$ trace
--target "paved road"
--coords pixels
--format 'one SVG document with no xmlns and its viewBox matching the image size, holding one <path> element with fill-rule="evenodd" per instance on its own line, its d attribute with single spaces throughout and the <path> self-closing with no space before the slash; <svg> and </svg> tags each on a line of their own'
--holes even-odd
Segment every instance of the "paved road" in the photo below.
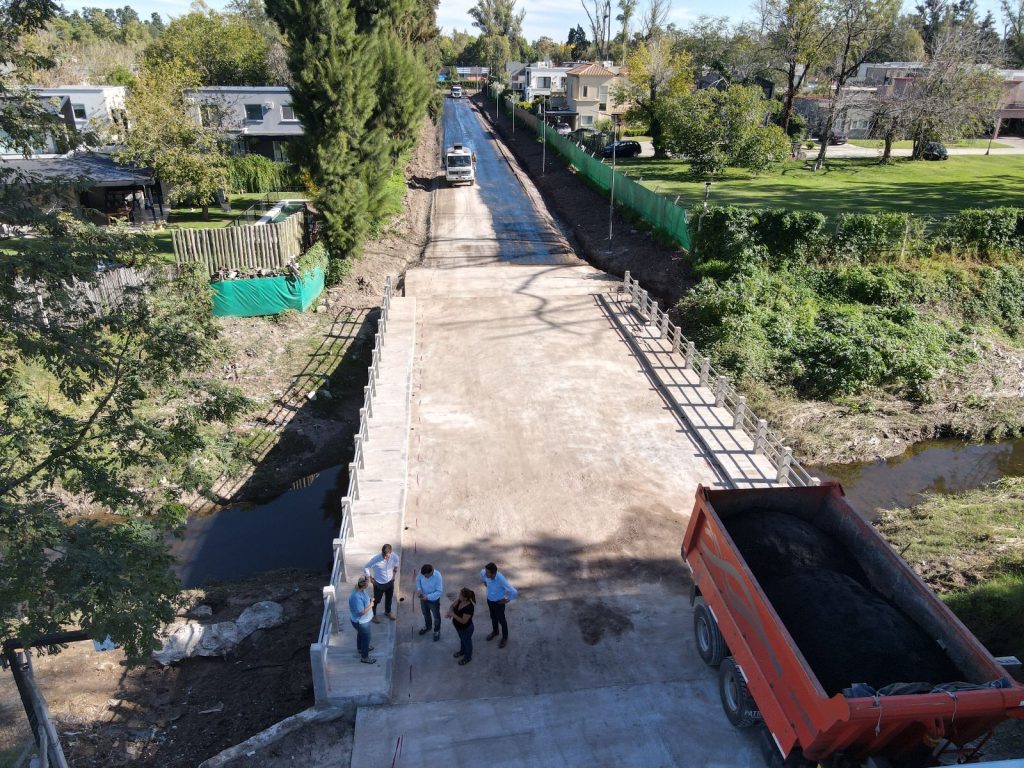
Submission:
<svg viewBox="0 0 1024 768">
<path fill-rule="evenodd" d="M 721 711 L 715 678 L 694 652 L 687 582 L 678 552 L 697 483 L 718 483 L 710 465 L 649 380 L 610 320 L 606 303 L 620 283 L 576 259 L 544 210 L 531 183 L 515 173 L 468 103 L 449 103 L 444 125 L 477 150 L 480 172 L 478 187 L 442 188 L 436 197 L 435 235 L 425 267 L 407 273 L 406 293 L 415 297 L 417 314 L 408 495 L 406 504 L 393 705 L 359 709 L 352 764 L 356 768 L 433 765 L 456 766 L 761 766 L 752 733 L 732 730 Z M 456 634 L 446 620 L 439 643 L 417 633 L 422 621 L 412 596 L 414 573 L 424 561 L 442 570 L 449 599 L 464 585 L 477 590 L 476 650 L 471 665 L 455 664 Z M 504 650 L 485 640 L 490 627 L 477 573 L 492 559 L 520 589 L 521 597 L 507 608 L 512 640 Z"/>
<path fill-rule="evenodd" d="M 862 147 L 849 143 L 842 145 L 829 147 L 827 157 L 842 158 L 849 157 L 878 158 L 883 153 L 881 148 Z M 1009 145 L 991 149 L 990 155 L 1024 155 L 1024 139 L 1017 137 L 1001 137 L 994 143 Z M 950 147 L 946 149 L 950 156 L 965 155 L 985 155 L 987 150 L 985 146 L 978 147 Z M 909 157 L 912 153 L 912 149 L 892 149 L 892 157 Z M 817 149 L 806 151 L 809 158 L 816 155 Z"/>
</svg>

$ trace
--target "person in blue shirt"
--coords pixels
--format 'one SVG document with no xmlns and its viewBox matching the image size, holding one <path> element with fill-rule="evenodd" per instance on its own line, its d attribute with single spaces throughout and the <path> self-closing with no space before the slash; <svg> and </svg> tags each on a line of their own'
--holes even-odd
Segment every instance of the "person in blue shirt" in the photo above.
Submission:
<svg viewBox="0 0 1024 768">
<path fill-rule="evenodd" d="M 371 580 L 366 576 L 361 576 L 357 581 L 348 601 L 350 614 L 350 620 L 356 632 L 357 647 L 362 663 L 373 664 L 378 660 L 369 656 L 369 652 L 373 650 L 371 644 L 371 633 L 370 622 L 373 616 L 372 612 L 374 601 L 367 592 Z"/>
<path fill-rule="evenodd" d="M 443 582 L 441 573 L 429 564 L 424 564 L 416 578 L 416 594 L 420 601 L 420 605 L 425 624 L 419 632 L 421 636 L 433 629 L 433 639 L 436 643 L 440 638 L 440 600 L 443 594 Z"/>
<path fill-rule="evenodd" d="M 481 580 L 485 587 L 488 607 L 492 625 L 492 632 L 486 637 L 487 641 L 493 640 L 499 633 L 500 626 L 502 638 L 499 644 L 500 649 L 506 647 L 508 640 L 508 628 L 505 616 L 505 609 L 507 604 L 518 596 L 518 592 L 498 570 L 494 562 L 486 564 L 480 574 Z"/>
</svg>

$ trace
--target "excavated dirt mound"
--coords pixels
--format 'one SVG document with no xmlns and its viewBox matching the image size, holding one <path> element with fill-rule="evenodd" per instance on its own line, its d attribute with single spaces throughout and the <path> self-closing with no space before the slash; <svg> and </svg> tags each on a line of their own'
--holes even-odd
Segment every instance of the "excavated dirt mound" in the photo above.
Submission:
<svg viewBox="0 0 1024 768">
<path fill-rule="evenodd" d="M 866 683 L 876 689 L 898 682 L 920 682 L 936 684 L 958 680 L 962 674 L 933 640 L 899 609 L 873 590 L 859 565 L 844 546 L 811 523 L 780 511 L 756 510 L 729 521 L 727 529 L 827 694 L 832 696 L 855 683 Z"/>
<path fill-rule="evenodd" d="M 866 683 L 877 689 L 896 682 L 926 682 L 933 685 L 957 680 L 962 676 L 937 644 L 901 611 L 886 600 L 846 575 L 826 569 L 805 569 L 770 583 L 764 590 L 828 695 L 834 695 L 854 683 Z"/>
<path fill-rule="evenodd" d="M 747 563 L 762 584 L 770 582 L 808 568 L 826 568 L 849 576 L 866 586 L 867 581 L 860 566 L 839 543 L 816 527 L 790 514 L 766 510 L 754 510 L 728 522 L 728 530 Z"/>
</svg>

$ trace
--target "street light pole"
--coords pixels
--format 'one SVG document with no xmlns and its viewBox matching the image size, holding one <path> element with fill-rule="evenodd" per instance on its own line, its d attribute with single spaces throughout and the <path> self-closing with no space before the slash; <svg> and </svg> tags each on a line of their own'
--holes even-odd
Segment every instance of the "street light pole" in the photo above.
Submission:
<svg viewBox="0 0 1024 768">
<path fill-rule="evenodd" d="M 545 110 L 546 102 L 542 97 L 541 107 L 542 125 L 542 176 L 544 176 L 546 167 L 546 108 Z"/>
<path fill-rule="evenodd" d="M 612 115 L 613 127 L 612 158 L 613 161 L 610 188 L 609 223 L 609 231 L 608 240 L 612 242 L 613 236 L 614 199 L 614 190 L 616 173 L 617 127 L 617 115 Z"/>
</svg>

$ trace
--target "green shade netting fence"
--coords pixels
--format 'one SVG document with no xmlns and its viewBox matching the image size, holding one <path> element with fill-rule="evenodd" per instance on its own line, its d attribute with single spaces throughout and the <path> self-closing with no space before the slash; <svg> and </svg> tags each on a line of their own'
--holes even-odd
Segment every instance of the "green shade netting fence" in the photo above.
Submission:
<svg viewBox="0 0 1024 768">
<path fill-rule="evenodd" d="M 689 250 L 692 244 L 688 227 L 686 210 L 664 197 L 642 186 L 619 172 L 615 172 L 614 192 L 615 202 L 635 212 L 651 225 L 667 234 L 684 249 Z M 605 192 L 610 192 L 613 172 L 611 167 L 567 139 L 558 135 L 553 129 L 545 132 L 546 141 L 575 168 Z M 533 115 L 516 107 L 515 119 L 529 126 L 540 134 L 540 121 Z"/>
<path fill-rule="evenodd" d="M 221 317 L 246 317 L 278 314 L 288 309 L 305 311 L 324 290 L 324 270 L 318 267 L 298 278 L 282 276 L 241 280 L 227 280 L 210 283 L 213 290 L 213 315 Z"/>
</svg>

